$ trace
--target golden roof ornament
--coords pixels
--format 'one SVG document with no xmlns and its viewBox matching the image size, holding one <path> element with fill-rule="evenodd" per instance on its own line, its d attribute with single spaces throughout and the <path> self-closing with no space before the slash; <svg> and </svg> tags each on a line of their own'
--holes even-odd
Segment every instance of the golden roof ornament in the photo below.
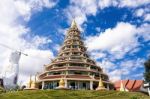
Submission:
<svg viewBox="0 0 150 99">
<path fill-rule="evenodd" d="M 128 89 L 125 88 L 121 79 L 120 87 L 120 91 L 124 91 L 128 92 Z"/>
<path fill-rule="evenodd" d="M 104 87 L 101 77 L 100 76 L 99 87 Z"/>
<path fill-rule="evenodd" d="M 98 90 L 106 90 L 105 86 L 104 86 L 101 78 L 100 76 L 99 84 L 97 88 L 95 89 Z"/>
<path fill-rule="evenodd" d="M 59 82 L 59 87 L 65 87 L 65 83 L 63 78 L 61 78 L 61 80 Z"/>
<path fill-rule="evenodd" d="M 30 74 L 30 78 L 28 83 L 26 84 L 28 85 L 26 89 L 36 89 L 36 85 L 37 87 L 36 82 L 36 74 L 35 77 L 35 81 L 32 80 L 32 76 Z"/>
<path fill-rule="evenodd" d="M 33 82 L 32 77 L 30 74 L 30 79 L 28 83 L 26 84 L 28 85 L 27 88 L 23 89 L 26 90 L 37 90 L 38 89 L 37 86 L 36 80 L 36 76 L 35 74 L 35 78 Z"/>
<path fill-rule="evenodd" d="M 71 28 L 77 28 L 77 25 L 74 18 L 71 24 Z"/>
<path fill-rule="evenodd" d="M 29 88 L 31 88 L 33 82 L 31 78 L 31 74 L 30 76 L 30 79 L 28 85 Z"/>
<path fill-rule="evenodd" d="M 59 82 L 59 86 L 57 87 L 56 88 L 56 89 L 60 89 L 67 90 L 69 88 L 65 87 L 65 82 L 63 78 L 61 78 Z"/>
</svg>

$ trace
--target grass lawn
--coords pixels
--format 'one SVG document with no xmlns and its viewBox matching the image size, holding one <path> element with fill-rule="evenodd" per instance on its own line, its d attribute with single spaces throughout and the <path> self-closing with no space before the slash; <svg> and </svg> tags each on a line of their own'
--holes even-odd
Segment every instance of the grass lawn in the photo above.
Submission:
<svg viewBox="0 0 150 99">
<path fill-rule="evenodd" d="M 150 99 L 150 97 L 147 96 L 141 93 L 135 92 L 126 92 L 110 91 L 98 91 L 82 90 L 75 90 L 77 91 L 69 90 L 33 90 L 29 91 L 25 90 L 27 91 L 21 91 L 9 92 L 0 94 L 0 99 Z"/>
</svg>

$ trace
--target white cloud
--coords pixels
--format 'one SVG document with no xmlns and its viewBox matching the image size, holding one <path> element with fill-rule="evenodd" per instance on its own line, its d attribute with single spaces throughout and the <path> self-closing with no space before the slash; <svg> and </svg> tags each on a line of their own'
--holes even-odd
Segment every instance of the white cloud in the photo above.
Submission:
<svg viewBox="0 0 150 99">
<path fill-rule="evenodd" d="M 67 17 L 69 22 L 67 23 L 71 23 L 72 20 L 75 16 L 75 19 L 79 26 L 79 28 L 81 31 L 85 31 L 84 30 L 82 27 L 83 23 L 87 21 L 87 15 L 96 15 L 98 9 L 97 6 L 97 1 L 95 0 L 71 0 L 70 3 L 70 4 L 65 10 Z"/>
<path fill-rule="evenodd" d="M 57 51 L 59 51 L 61 47 L 59 44 L 55 44 L 54 49 Z"/>
<path fill-rule="evenodd" d="M 115 69 L 116 68 L 115 64 L 109 60 L 104 58 L 103 59 L 101 62 L 97 62 L 104 70 L 104 72 L 108 73 L 110 71 L 108 70 Z"/>
<path fill-rule="evenodd" d="M 53 53 L 48 50 L 31 49 L 30 49 L 27 49 L 23 52 L 28 54 L 28 56 L 26 56 L 22 55 L 22 56 L 20 60 L 20 70 L 19 70 L 22 76 L 23 75 L 27 75 L 25 76 L 29 78 L 29 75 L 34 75 L 38 72 L 40 72 L 44 71 L 44 64 L 46 64 L 50 63 L 50 59 L 53 58 L 54 58 Z M 18 81 L 22 81 L 25 82 L 29 79 L 24 78 L 23 79 L 20 75 L 20 80 Z"/>
<path fill-rule="evenodd" d="M 39 46 L 41 48 L 45 47 L 43 45 L 45 44 L 52 43 L 52 40 L 46 37 L 44 37 L 40 36 L 40 37 L 36 35 L 32 36 L 28 33 L 28 39 L 27 37 L 25 42 L 21 42 L 24 43 L 25 48 L 37 48 L 38 50 Z M 26 42 L 27 41 L 29 42 Z"/>
<path fill-rule="evenodd" d="M 127 60 L 120 63 L 122 64 L 119 64 L 123 67 L 122 68 L 126 69 L 127 72 L 131 67 L 133 69 L 129 71 L 133 71 L 138 68 L 143 67 L 143 64 L 145 60 L 143 59 L 138 58 L 135 60 Z"/>
<path fill-rule="evenodd" d="M 119 2 L 119 6 L 122 7 L 134 7 L 132 8 L 137 7 L 144 5 L 149 4 L 150 2 L 149 0 L 141 0 L 143 1 L 139 0 L 120 0 Z"/>
<path fill-rule="evenodd" d="M 108 74 L 110 78 L 111 81 L 114 81 L 122 79 L 129 79 L 134 77 L 136 76 L 130 76 L 128 75 L 132 75 L 132 72 L 138 71 L 136 70 L 140 68 L 140 70 L 143 66 L 143 62 L 144 64 L 145 59 L 139 58 L 136 59 L 124 60 L 117 64 L 115 62 L 115 64 L 109 60 L 107 60 L 103 59 L 102 62 L 98 62 L 99 66 L 101 66 L 103 68 L 104 72 Z M 137 75 L 140 74 L 141 76 L 142 70 L 140 71 L 136 74 L 133 74 L 138 76 L 140 75 Z"/>
<path fill-rule="evenodd" d="M 58 33 L 62 33 L 61 34 L 66 35 L 67 33 L 68 28 L 59 28 L 58 31 Z M 59 35 L 61 35 L 59 34 L 57 34 Z"/>
<path fill-rule="evenodd" d="M 142 24 L 137 30 L 139 36 L 143 37 L 145 41 L 150 41 L 150 27 L 149 29 L 150 25 L 150 24 L 146 23 L 144 24 Z"/>
<path fill-rule="evenodd" d="M 106 32 L 101 33 L 97 36 L 89 37 L 87 37 L 86 43 L 88 47 L 88 50 L 108 50 L 112 52 L 112 53 L 118 51 L 128 51 L 132 48 L 128 48 L 129 45 L 132 44 L 132 47 L 134 47 L 133 45 L 137 44 L 136 43 L 136 40 L 133 38 L 135 38 L 136 30 L 135 32 L 136 28 L 136 27 L 128 23 L 125 23 L 122 22 L 118 23 L 116 27 L 112 29 L 108 29 L 104 31 Z"/>
<path fill-rule="evenodd" d="M 146 7 L 144 8 L 140 8 L 136 10 L 135 9 L 135 14 L 133 14 L 137 17 L 138 17 L 142 18 L 144 22 L 149 22 L 150 20 L 150 9 L 149 11 L 150 7 Z"/>
<path fill-rule="evenodd" d="M 20 13 L 27 22 L 29 20 L 31 15 L 32 15 L 33 12 L 40 11 L 44 8 L 43 7 L 47 8 L 51 8 L 56 5 L 57 1 L 57 0 L 55 2 L 52 0 L 16 0 L 14 1 L 15 7 L 18 9 L 19 15 Z"/>
<path fill-rule="evenodd" d="M 75 6 L 78 6 L 83 12 L 84 13 L 88 15 L 90 14 L 95 15 L 96 15 L 97 9 L 96 0 L 71 0 L 70 2 L 71 4 L 75 4 Z"/>
<path fill-rule="evenodd" d="M 110 81 L 113 81 L 111 82 L 121 79 L 121 70 L 118 68 L 116 67 L 119 67 L 108 59 L 103 58 L 101 62 L 97 62 L 98 65 L 102 68 L 104 73 L 106 73 L 109 77 Z"/>
<path fill-rule="evenodd" d="M 96 31 L 99 32 L 101 31 L 101 28 L 100 27 L 96 27 Z"/>
<path fill-rule="evenodd" d="M 98 5 L 100 9 L 102 9 L 112 6 L 117 6 L 119 2 L 116 0 L 98 0 Z"/>
<path fill-rule="evenodd" d="M 86 20 L 87 20 L 86 15 L 79 7 L 75 6 L 69 6 L 65 11 L 67 15 L 68 21 L 68 23 L 72 24 L 71 23 L 75 16 L 75 19 L 78 25 L 79 25 L 79 28 L 82 32 L 83 30 L 81 26 Z M 72 12 L 73 12 L 73 13 L 72 14 Z"/>
<path fill-rule="evenodd" d="M 91 54 L 92 58 L 96 59 L 95 60 L 106 57 L 106 54 L 102 52 L 93 51 Z"/>
<path fill-rule="evenodd" d="M 136 10 L 135 13 L 136 16 L 141 17 L 144 13 L 144 9 L 141 8 L 141 9 Z"/>
<path fill-rule="evenodd" d="M 144 17 L 145 19 L 143 20 L 148 21 L 150 22 L 150 13 L 148 15 L 147 13 Z"/>
<path fill-rule="evenodd" d="M 91 36 L 87 37 L 86 42 L 87 47 L 88 45 L 88 50 L 92 53 L 94 53 L 95 55 L 94 54 L 95 59 L 103 58 L 102 59 L 102 61 L 98 63 L 110 77 L 111 80 L 113 81 L 121 79 L 121 75 L 127 76 L 132 72 L 138 69 L 138 68 L 142 68 L 144 60 L 139 58 L 137 59 L 126 60 L 121 62 L 122 63 L 116 63 L 117 58 L 118 59 L 123 59 L 127 54 L 130 55 L 138 51 L 139 51 L 139 47 L 140 43 L 138 40 L 139 37 L 143 37 L 145 41 L 150 41 L 150 35 L 149 24 L 144 24 L 139 27 L 137 27 L 129 23 L 126 23 L 120 22 L 115 27 L 111 29 L 107 29 L 103 32 L 96 36 Z M 100 52 L 105 52 L 102 54 L 104 54 L 103 56 L 99 56 L 99 54 L 101 55 L 102 53 Z M 95 52 L 96 52 L 97 52 L 96 55 Z M 129 69 L 133 68 L 132 69 L 132 70 Z M 114 61 L 115 63 L 113 63 Z M 125 79 L 124 77 L 123 79 Z"/>
<path fill-rule="evenodd" d="M 110 79 L 113 83 L 114 82 L 121 79 L 121 73 L 122 71 L 118 69 L 117 69 L 113 71 L 112 71 L 109 73 L 108 74 L 110 75 Z"/>
<path fill-rule="evenodd" d="M 37 48 L 41 47 L 44 43 L 45 44 L 52 42 L 49 38 L 45 37 L 41 37 L 32 35 L 32 38 L 31 35 L 32 34 L 29 28 L 23 25 L 20 19 L 20 17 L 29 20 L 33 12 L 37 11 L 41 11 L 43 7 L 47 7 L 50 8 L 54 6 L 55 4 L 56 3 L 51 1 L 45 0 L 32 0 L 28 1 L 24 0 L 3 0 L 3 2 L 0 2 L 0 15 L 1 13 L 0 19 L 1 23 L 0 21 L 0 43 L 11 47 L 15 49 L 25 51 L 25 53 L 29 54 L 29 57 L 22 56 L 20 62 L 20 80 L 25 80 L 27 76 L 41 70 L 41 65 L 42 67 L 44 63 L 46 63 L 50 62 L 48 57 L 53 57 L 53 54 L 51 50 L 41 50 Z M 12 50 L 10 50 L 2 46 L 0 46 L 0 52 L 2 52 L 0 58 L 1 61 L 0 68 L 7 65 L 8 59 L 10 54 Z M 22 37 L 22 35 L 26 35 L 28 38 L 26 39 Z M 34 69 L 33 67 L 34 65 Z M 1 73 L 1 69 L 0 71 Z"/>
<path fill-rule="evenodd" d="M 141 73 L 142 75 L 144 70 L 141 70 L 142 67 L 143 69 L 143 65 L 145 61 L 145 59 L 139 58 L 135 59 L 131 60 L 133 59 L 122 61 L 120 64 L 121 68 L 120 66 L 122 72 L 122 76 L 126 77 L 122 79 L 129 79 L 130 78 L 135 79 L 136 75 L 142 77 L 141 75 Z M 135 73 L 136 74 L 132 75 L 133 71 Z M 136 71 L 138 70 L 140 69 L 140 70 L 141 71 Z M 132 76 L 129 76 L 130 75 Z"/>
<path fill-rule="evenodd" d="M 82 28 L 83 23 L 87 21 L 87 16 L 91 15 L 95 16 L 98 11 L 100 11 L 105 8 L 113 6 L 114 7 L 122 8 L 127 7 L 135 9 L 136 8 L 150 4 L 150 1 L 148 0 L 143 0 L 141 3 L 141 0 L 70 0 L 70 5 L 64 10 L 68 19 L 68 23 L 72 23 L 71 22 L 74 17 L 76 18 L 78 25 L 79 23 L 79 29 L 80 27 L 81 31 L 84 31 L 83 26 Z M 140 11 L 135 12 L 136 14 L 136 16 L 142 17 L 143 12 L 144 13 L 142 9 L 138 10 Z M 148 14 L 143 17 L 145 17 L 145 21 L 149 21 L 149 16 Z M 147 7 L 146 10 L 148 10 Z"/>
</svg>

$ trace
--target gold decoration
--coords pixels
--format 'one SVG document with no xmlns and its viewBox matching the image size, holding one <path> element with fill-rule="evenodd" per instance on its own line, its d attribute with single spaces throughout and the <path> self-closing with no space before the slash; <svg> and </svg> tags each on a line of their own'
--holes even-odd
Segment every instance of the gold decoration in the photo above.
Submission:
<svg viewBox="0 0 150 99">
<path fill-rule="evenodd" d="M 103 83 L 101 78 L 100 77 L 99 86 L 100 87 L 104 87 Z"/>
<path fill-rule="evenodd" d="M 30 88 L 36 88 L 36 75 L 35 77 L 35 81 L 32 81 L 32 76 L 30 74 L 30 79 L 28 85 L 27 83 L 29 89 Z"/>
<path fill-rule="evenodd" d="M 63 78 L 61 78 L 61 80 L 59 82 L 59 87 L 65 87 L 65 83 Z"/>
<path fill-rule="evenodd" d="M 100 76 L 99 84 L 97 88 L 95 89 L 98 90 L 106 90 L 105 86 L 104 86 L 101 78 Z"/>
<path fill-rule="evenodd" d="M 29 87 L 30 89 L 33 82 L 31 78 L 31 74 L 30 77 L 28 85 L 28 89 Z"/>
<path fill-rule="evenodd" d="M 75 20 L 74 18 L 71 24 L 71 28 L 73 28 L 77 27 L 77 25 L 75 21 Z"/>
<path fill-rule="evenodd" d="M 120 87 L 120 91 L 124 91 L 128 92 L 128 89 L 125 88 L 121 79 Z"/>
</svg>

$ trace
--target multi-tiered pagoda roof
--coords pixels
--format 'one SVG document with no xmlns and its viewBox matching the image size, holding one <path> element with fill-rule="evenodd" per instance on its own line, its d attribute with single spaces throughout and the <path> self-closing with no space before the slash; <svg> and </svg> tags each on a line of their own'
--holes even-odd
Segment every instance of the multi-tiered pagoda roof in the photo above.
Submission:
<svg viewBox="0 0 150 99">
<path fill-rule="evenodd" d="M 66 83 L 66 87 L 70 87 L 72 82 L 78 82 L 78 81 L 90 83 L 88 88 L 88 83 L 86 86 L 87 88 L 85 89 L 94 89 L 90 87 L 92 87 L 92 85 L 95 89 L 96 85 L 94 87 L 93 82 L 99 83 L 98 82 L 101 76 L 103 82 L 106 84 L 109 84 L 109 78 L 103 71 L 101 67 L 97 65 L 95 61 L 90 58 L 87 52 L 87 48 L 85 46 L 83 41 L 82 40 L 80 35 L 81 33 L 74 19 L 73 21 L 70 28 L 68 30 L 63 44 L 56 58 L 52 60 L 50 64 L 45 65 L 45 69 L 43 73 L 42 73 L 38 76 L 39 80 L 39 82 L 46 82 L 42 85 L 44 88 L 45 84 L 46 83 L 47 83 L 46 87 L 50 86 L 50 89 L 55 88 L 53 87 L 58 86 L 58 81 L 62 78 L 64 78 L 67 84 Z M 78 86 L 79 88 L 80 84 L 78 85 L 75 83 L 73 87 Z M 56 84 L 54 84 L 50 85 L 50 82 L 56 82 Z M 92 84 L 91 86 L 91 82 L 92 80 Z M 69 82 L 70 80 L 70 84 Z"/>
</svg>

